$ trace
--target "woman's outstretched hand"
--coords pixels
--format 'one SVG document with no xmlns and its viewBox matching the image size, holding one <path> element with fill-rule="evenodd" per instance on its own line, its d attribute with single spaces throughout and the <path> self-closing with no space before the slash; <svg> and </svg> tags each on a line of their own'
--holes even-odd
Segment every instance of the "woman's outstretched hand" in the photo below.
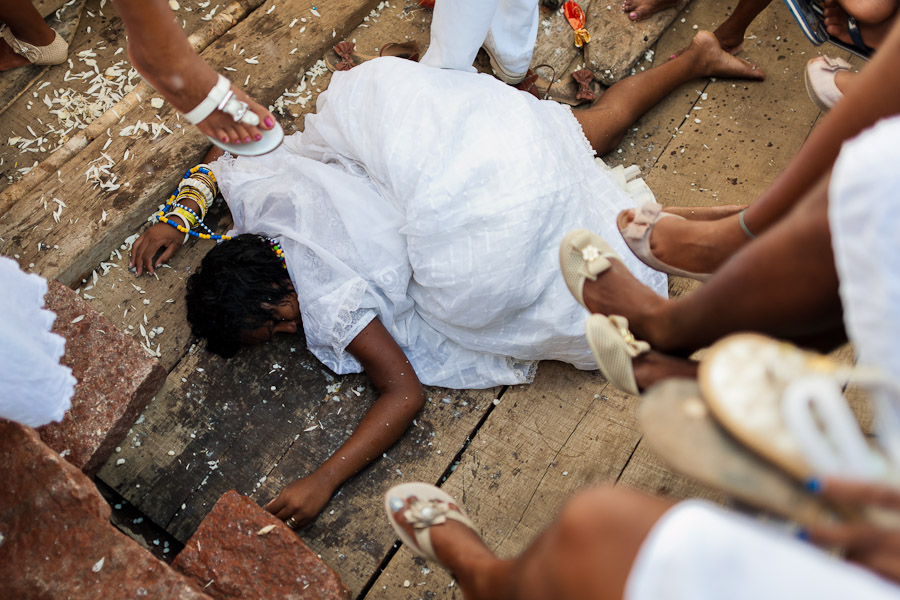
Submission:
<svg viewBox="0 0 900 600">
<path fill-rule="evenodd" d="M 294 519 L 287 524 L 293 528 L 305 525 L 314 520 L 327 504 L 334 492 L 334 488 L 313 473 L 312 475 L 299 479 L 288 485 L 281 491 L 279 495 L 266 506 L 267 510 L 281 520 Z"/>
<path fill-rule="evenodd" d="M 821 545 L 841 547 L 845 550 L 847 559 L 870 569 L 896 582 L 900 582 L 900 528 L 891 528 L 863 522 L 854 522 L 810 527 L 809 532 L 811 540 Z M 829 478 L 823 481 L 820 494 L 824 498 L 848 507 L 865 508 L 879 508 L 897 512 L 900 523 L 900 489 L 879 484 Z"/>
<path fill-rule="evenodd" d="M 158 223 L 148 229 L 133 243 L 131 251 L 131 260 L 128 268 L 136 267 L 136 275 L 140 276 L 144 270 L 153 275 L 155 269 L 167 261 L 184 242 L 184 234 L 173 227 L 164 223 Z M 166 248 L 158 259 L 154 261 L 155 254 L 162 248 Z"/>
</svg>

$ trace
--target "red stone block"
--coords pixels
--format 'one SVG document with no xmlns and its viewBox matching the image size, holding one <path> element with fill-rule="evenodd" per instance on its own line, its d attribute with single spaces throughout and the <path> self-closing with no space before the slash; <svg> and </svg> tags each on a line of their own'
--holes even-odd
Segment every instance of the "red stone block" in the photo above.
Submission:
<svg viewBox="0 0 900 600">
<path fill-rule="evenodd" d="M 350 591 L 335 572 L 302 542 L 295 532 L 251 500 L 232 490 L 224 494 L 203 521 L 172 565 L 197 583 L 209 594 L 218 600 L 231 599 L 252 600 L 257 599 L 306 600 L 310 599 L 335 600 L 349 600 Z"/>
<path fill-rule="evenodd" d="M 69 288 L 55 281 L 50 281 L 45 299 L 46 307 L 58 314 L 52 330 L 66 338 L 65 355 L 61 362 L 70 367 L 78 381 L 71 407 L 62 422 L 49 424 L 38 429 L 42 439 L 70 462 L 91 475 L 103 465 L 165 380 L 166 370 L 128 335 L 124 333 Z"/>
<path fill-rule="evenodd" d="M 42 442 L 34 430 L 3 420 L 0 424 L 0 574 L 0 594 L 4 598 L 53 599 L 60 598 L 176 598 L 186 600 L 209 599 L 194 585 L 109 524 L 110 509 L 88 477 Z"/>
</svg>

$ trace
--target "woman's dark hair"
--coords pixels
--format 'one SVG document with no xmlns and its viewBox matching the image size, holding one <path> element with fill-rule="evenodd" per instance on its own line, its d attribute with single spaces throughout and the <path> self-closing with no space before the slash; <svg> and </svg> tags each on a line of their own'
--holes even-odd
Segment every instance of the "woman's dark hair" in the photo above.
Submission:
<svg viewBox="0 0 900 600">
<path fill-rule="evenodd" d="M 278 320 L 274 307 L 294 290 L 282 261 L 275 253 L 266 238 L 253 234 L 243 234 L 220 243 L 206 254 L 197 270 L 187 281 L 187 317 L 194 335 L 207 341 L 209 350 L 226 358 L 234 356 L 241 346 L 240 336 L 242 331 L 256 329 L 274 320 Z"/>
</svg>

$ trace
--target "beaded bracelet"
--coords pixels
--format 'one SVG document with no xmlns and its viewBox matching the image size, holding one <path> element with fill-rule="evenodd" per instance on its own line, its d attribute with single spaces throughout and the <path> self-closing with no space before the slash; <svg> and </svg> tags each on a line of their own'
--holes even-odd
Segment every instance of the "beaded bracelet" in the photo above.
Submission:
<svg viewBox="0 0 900 600">
<path fill-rule="evenodd" d="M 181 190 L 177 187 L 167 201 L 165 207 L 154 215 L 157 222 L 165 223 L 179 231 L 188 235 L 201 239 L 221 241 L 220 240 L 230 240 L 232 236 L 214 234 L 200 219 L 198 225 L 209 233 L 200 233 L 182 225 L 180 225 L 167 218 L 167 214 L 175 212 L 173 216 L 179 216 L 188 221 L 188 217 L 175 207 L 178 195 Z M 206 177 L 213 190 L 216 188 L 216 180 L 214 175 L 210 169 L 205 165 L 198 165 L 188 170 L 183 177 L 184 181 L 199 173 Z M 194 188 L 191 186 L 184 190 L 186 196 Z M 178 205 L 186 210 L 190 210 L 182 205 Z M 191 212 L 195 216 L 197 215 L 192 210 Z"/>
<path fill-rule="evenodd" d="M 197 213 L 186 206 L 176 202 L 172 205 L 173 209 L 166 214 L 178 214 L 184 217 L 191 228 L 197 227 L 202 221 L 202 219 Z"/>
</svg>

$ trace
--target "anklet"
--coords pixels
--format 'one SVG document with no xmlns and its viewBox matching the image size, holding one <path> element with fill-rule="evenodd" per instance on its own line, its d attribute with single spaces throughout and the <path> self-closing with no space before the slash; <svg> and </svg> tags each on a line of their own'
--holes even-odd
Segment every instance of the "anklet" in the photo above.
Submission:
<svg viewBox="0 0 900 600">
<path fill-rule="evenodd" d="M 753 233 L 752 233 L 748 227 L 745 222 L 745 217 L 744 215 L 747 209 L 745 209 L 739 212 L 739 222 L 742 229 L 745 234 L 751 239 L 755 239 L 758 237 Z"/>
</svg>

